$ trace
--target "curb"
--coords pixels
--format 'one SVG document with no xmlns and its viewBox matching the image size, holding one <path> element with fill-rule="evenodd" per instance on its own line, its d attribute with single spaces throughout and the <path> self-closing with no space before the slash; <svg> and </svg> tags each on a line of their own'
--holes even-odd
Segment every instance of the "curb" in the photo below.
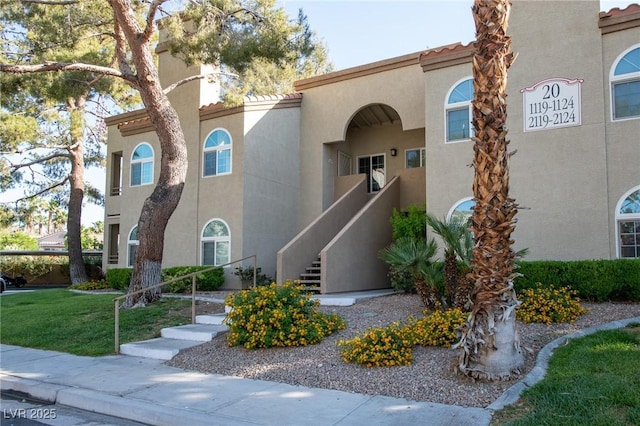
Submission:
<svg viewBox="0 0 640 426">
<path fill-rule="evenodd" d="M 90 412 L 158 426 L 172 426 L 176 424 L 184 424 L 196 426 L 235 426 L 248 425 L 252 423 L 221 415 L 169 407 L 138 399 L 134 399 L 123 396 L 109 394 L 93 390 L 60 385 L 56 385 L 29 379 L 19 378 L 2 374 L 0 378 L 0 388 L 4 391 L 16 391 L 26 394 L 35 399 L 78 409 Z"/>
</svg>

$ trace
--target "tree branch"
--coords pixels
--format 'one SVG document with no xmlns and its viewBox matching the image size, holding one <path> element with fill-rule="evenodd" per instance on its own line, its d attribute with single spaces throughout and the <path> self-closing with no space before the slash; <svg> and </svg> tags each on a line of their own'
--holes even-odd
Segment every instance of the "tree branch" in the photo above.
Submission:
<svg viewBox="0 0 640 426">
<path fill-rule="evenodd" d="M 163 3 L 164 3 L 168 0 L 153 0 L 149 8 L 146 20 L 146 26 L 142 36 L 145 41 L 149 41 L 153 35 L 155 31 L 155 16 L 157 11 Z"/>
<path fill-rule="evenodd" d="M 236 78 L 240 77 L 236 74 L 223 72 L 211 72 L 213 73 L 194 75 L 196 76 L 191 76 L 178 81 L 178 82 L 172 84 L 163 90 L 164 93 L 167 94 L 174 90 L 178 87 L 185 84 L 195 80 L 203 79 L 212 76 L 226 76 Z"/>
<path fill-rule="evenodd" d="M 125 80 L 129 82 L 135 89 L 138 89 L 138 83 L 133 71 L 127 59 L 126 48 L 127 44 L 126 41 L 126 37 L 119 22 L 116 18 L 114 12 L 114 32 L 115 30 L 114 38 L 116 42 L 115 55 L 121 72 L 126 76 Z"/>
<path fill-rule="evenodd" d="M 26 4 L 30 4 L 51 5 L 70 5 L 79 3 L 79 0 L 20 0 L 21 3 Z"/>
<path fill-rule="evenodd" d="M 68 155 L 63 154 L 59 153 L 54 153 L 47 156 L 39 158 L 35 160 L 25 163 L 15 164 L 11 164 L 11 169 L 14 171 L 24 168 L 30 167 L 34 165 L 40 164 L 46 161 L 58 158 L 68 158 Z"/>
<path fill-rule="evenodd" d="M 15 202 L 23 201 L 35 198 L 47 192 L 54 190 L 54 189 L 64 185 L 69 181 L 69 177 L 65 177 L 63 180 L 47 187 L 38 192 L 22 198 L 15 200 Z"/>
<path fill-rule="evenodd" d="M 58 71 L 85 71 L 92 72 L 109 76 L 119 77 L 127 81 L 132 81 L 131 77 L 125 75 L 116 69 L 89 64 L 81 63 L 64 63 L 47 61 L 41 64 L 29 65 L 20 65 L 0 64 L 0 72 L 4 72 L 18 74 L 43 72 Z"/>
</svg>

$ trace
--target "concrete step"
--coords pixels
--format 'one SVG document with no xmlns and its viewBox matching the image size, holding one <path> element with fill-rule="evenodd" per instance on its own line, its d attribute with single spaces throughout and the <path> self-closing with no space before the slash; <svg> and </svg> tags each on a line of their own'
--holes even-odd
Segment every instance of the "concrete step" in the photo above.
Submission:
<svg viewBox="0 0 640 426">
<path fill-rule="evenodd" d="M 181 350 L 202 344 L 202 342 L 164 338 L 156 338 L 153 339 L 137 342 L 128 343 L 120 345 L 120 353 L 125 355 L 164 360 L 169 360 L 178 354 Z"/>
<path fill-rule="evenodd" d="M 165 338 L 201 342 L 205 342 L 209 341 L 214 337 L 219 334 L 226 332 L 229 328 L 225 325 L 199 324 L 189 324 L 180 326 L 164 328 L 161 331 L 161 336 Z"/>
<path fill-rule="evenodd" d="M 300 280 L 311 279 L 320 279 L 320 273 L 304 273 L 300 274 Z"/>
<path fill-rule="evenodd" d="M 226 313 L 224 314 L 217 314 L 201 315 L 197 315 L 196 318 L 196 323 L 199 324 L 220 325 L 224 325 L 223 322 L 226 317 Z"/>
</svg>

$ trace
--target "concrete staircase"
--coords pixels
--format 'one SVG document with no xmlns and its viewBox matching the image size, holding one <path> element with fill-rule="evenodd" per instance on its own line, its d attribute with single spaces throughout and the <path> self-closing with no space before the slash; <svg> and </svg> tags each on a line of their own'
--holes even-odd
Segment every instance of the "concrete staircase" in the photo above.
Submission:
<svg viewBox="0 0 640 426">
<path fill-rule="evenodd" d="M 306 290 L 317 293 L 320 293 L 321 277 L 321 261 L 319 256 L 316 260 L 314 260 L 310 266 L 306 268 L 306 272 L 299 275 L 300 284 L 304 286 Z"/>
<path fill-rule="evenodd" d="M 227 332 L 228 326 L 222 323 L 229 309 L 224 313 L 209 315 L 196 315 L 196 324 L 191 324 L 173 327 L 165 328 L 161 330 L 161 337 L 143 341 L 123 344 L 120 345 L 120 353 L 126 355 L 165 360 L 170 360 L 182 350 L 198 345 L 211 340 L 218 335 Z"/>
</svg>

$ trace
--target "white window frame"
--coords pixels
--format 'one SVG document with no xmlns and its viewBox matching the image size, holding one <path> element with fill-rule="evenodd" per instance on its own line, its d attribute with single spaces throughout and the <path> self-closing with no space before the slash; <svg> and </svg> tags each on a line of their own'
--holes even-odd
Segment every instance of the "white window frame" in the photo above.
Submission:
<svg viewBox="0 0 640 426">
<path fill-rule="evenodd" d="M 233 139 L 229 131 L 222 127 L 218 127 L 209 132 L 204 139 L 202 146 L 202 164 L 201 173 L 203 178 L 207 178 L 228 175 L 232 173 L 232 167 L 233 163 L 232 154 Z M 206 161 L 205 160 L 208 153 L 216 151 L 216 162 L 221 151 L 228 151 L 229 159 L 229 170 L 225 172 L 220 173 L 216 163 L 216 172 L 213 174 L 205 174 Z M 223 132 L 229 137 L 229 145 L 220 145 L 208 148 L 206 146 L 208 138 L 217 131 Z"/>
<path fill-rule="evenodd" d="M 405 157 L 405 168 L 410 168 L 408 164 L 408 160 L 407 156 L 408 152 L 413 151 L 419 151 L 420 164 L 421 165 L 417 167 L 425 167 L 426 157 L 426 148 L 422 147 L 420 148 L 414 148 L 406 149 L 404 159 Z M 410 167 L 413 168 L 415 167 Z"/>
<path fill-rule="evenodd" d="M 210 266 L 218 266 L 227 263 L 231 261 L 231 229 L 227 222 L 220 218 L 213 218 L 205 223 L 200 234 L 200 265 L 205 265 L 204 252 L 204 247 L 205 243 L 213 243 L 214 245 L 213 251 L 214 255 L 214 265 Z M 228 235 L 224 236 L 204 237 L 204 232 L 211 222 L 220 222 L 226 227 Z M 229 259 L 221 263 L 217 261 L 217 250 L 216 250 L 218 243 L 222 242 L 226 242 L 228 245 L 228 255 Z"/>
<path fill-rule="evenodd" d="M 139 244 L 139 239 L 133 240 L 132 241 L 131 236 L 135 230 L 137 237 L 137 224 L 130 229 L 130 230 L 127 236 L 127 267 L 134 267 L 135 255 L 135 249 L 132 254 L 133 247 L 136 247 L 136 251 Z"/>
<path fill-rule="evenodd" d="M 472 197 L 466 197 L 459 200 L 455 203 L 452 206 L 449 210 L 446 217 L 447 222 L 450 222 L 455 211 L 464 203 L 475 200 L 474 199 L 474 197 L 470 196 Z"/>
<path fill-rule="evenodd" d="M 640 82 L 640 71 L 632 73 L 628 73 L 617 76 L 614 73 L 617 66 L 622 59 L 633 50 L 640 49 L 640 43 L 632 46 L 627 49 L 620 54 L 613 63 L 609 74 L 610 86 L 610 107 L 611 121 L 620 122 L 620 121 L 635 120 L 640 119 L 640 114 L 627 117 L 615 118 L 615 95 L 614 86 L 617 84 L 631 82 Z"/>
<path fill-rule="evenodd" d="M 471 99 L 461 102 L 449 103 L 449 99 L 454 90 L 462 83 L 468 80 L 474 81 L 472 76 L 468 76 L 459 80 L 452 85 L 447 92 L 444 102 L 444 139 L 446 144 L 465 142 L 471 141 L 474 134 L 474 131 L 472 123 L 473 113 L 472 109 L 473 93 Z M 468 109 L 469 127 L 469 136 L 466 138 L 449 140 L 448 113 L 451 111 L 462 110 L 466 108 Z"/>
<path fill-rule="evenodd" d="M 628 191 L 621 197 L 616 205 L 615 216 L 615 223 L 616 245 L 616 258 L 621 258 L 620 224 L 620 222 L 627 221 L 632 220 L 630 221 L 640 220 L 640 213 L 621 214 L 620 211 L 622 207 L 623 202 L 633 193 L 640 190 L 640 185 L 632 188 Z"/>
<path fill-rule="evenodd" d="M 130 187 L 137 187 L 141 186 L 150 185 L 154 183 L 154 174 L 155 170 L 154 164 L 155 156 L 155 152 L 153 148 L 150 144 L 146 142 L 142 142 L 137 145 L 132 152 L 130 159 L 130 174 L 129 181 Z M 151 151 L 151 157 L 146 157 L 139 159 L 134 160 L 133 158 L 137 150 L 143 146 L 147 146 Z M 140 172 L 141 173 L 140 180 L 140 184 L 133 184 L 133 169 L 135 164 L 140 164 L 141 167 Z M 150 165 L 151 169 L 151 180 L 147 182 L 143 180 L 144 173 L 144 169 L 145 165 Z"/>
</svg>

